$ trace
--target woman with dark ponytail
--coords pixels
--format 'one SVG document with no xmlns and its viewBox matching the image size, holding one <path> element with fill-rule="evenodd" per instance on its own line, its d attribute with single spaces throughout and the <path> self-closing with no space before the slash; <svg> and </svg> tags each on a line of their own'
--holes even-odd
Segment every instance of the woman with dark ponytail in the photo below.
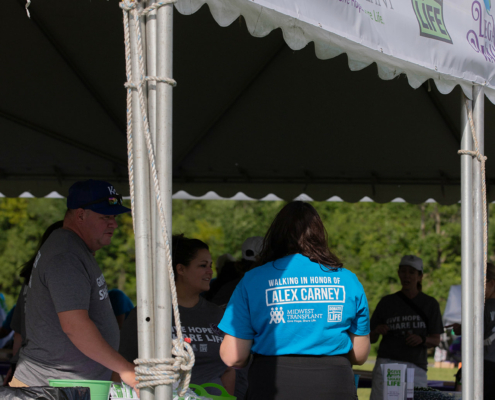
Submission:
<svg viewBox="0 0 495 400">
<path fill-rule="evenodd" d="M 337 257 L 330 251 L 326 232 L 318 213 L 310 204 L 296 201 L 288 204 L 279 212 L 265 236 L 259 266 L 248 272 L 236 287 L 219 327 L 226 334 L 220 349 L 220 355 L 227 365 L 242 369 L 249 361 L 251 352 L 254 357 L 249 371 L 247 400 L 289 399 L 336 400 L 357 400 L 352 364 L 363 364 L 366 360 L 370 350 L 368 304 L 363 288 L 355 275 L 344 267 Z"/>
<path fill-rule="evenodd" d="M 427 387 L 427 348 L 439 346 L 440 335 L 444 330 L 438 301 L 422 292 L 423 266 L 422 258 L 412 255 L 405 255 L 400 261 L 398 273 L 402 288 L 399 292 L 383 297 L 378 304 L 371 319 L 371 343 L 377 342 L 380 335 L 384 335 L 378 350 L 377 359 L 373 370 L 371 400 L 383 400 L 383 380 L 381 365 L 398 362 L 415 369 L 415 387 Z"/>
<path fill-rule="evenodd" d="M 172 263 L 177 293 L 183 336 L 189 339 L 195 355 L 195 363 L 192 370 L 191 383 L 196 384 L 214 383 L 222 385 L 230 394 L 234 394 L 235 388 L 235 370 L 226 366 L 222 361 L 219 355 L 220 344 L 223 338 L 223 334 L 217 327 L 223 315 L 223 310 L 219 307 L 203 298 L 200 294 L 209 290 L 212 276 L 212 258 L 207 244 L 198 239 L 188 238 L 183 235 L 173 235 L 172 240 Z M 119 353 L 130 362 L 138 357 L 137 316 L 137 307 L 130 312 L 121 329 Z M 176 326 L 173 322 L 172 335 L 176 339 Z"/>
</svg>

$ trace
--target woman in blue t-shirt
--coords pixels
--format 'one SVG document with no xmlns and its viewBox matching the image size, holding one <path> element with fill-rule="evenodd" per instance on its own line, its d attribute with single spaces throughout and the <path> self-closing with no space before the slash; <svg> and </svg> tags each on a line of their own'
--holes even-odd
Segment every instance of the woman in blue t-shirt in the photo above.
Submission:
<svg viewBox="0 0 495 400">
<path fill-rule="evenodd" d="M 219 353 L 226 365 L 241 368 L 248 364 L 251 352 L 254 356 L 249 373 L 249 386 L 247 399 L 298 399 L 353 400 L 357 399 L 351 364 L 364 364 L 368 356 L 370 347 L 369 335 L 369 316 L 367 300 L 362 286 L 355 275 L 343 267 L 339 260 L 329 249 L 326 231 L 316 210 L 309 204 L 301 202 L 291 202 L 280 211 L 266 234 L 260 258 L 260 266 L 247 273 L 238 285 L 229 303 L 219 327 L 226 334 Z"/>
</svg>

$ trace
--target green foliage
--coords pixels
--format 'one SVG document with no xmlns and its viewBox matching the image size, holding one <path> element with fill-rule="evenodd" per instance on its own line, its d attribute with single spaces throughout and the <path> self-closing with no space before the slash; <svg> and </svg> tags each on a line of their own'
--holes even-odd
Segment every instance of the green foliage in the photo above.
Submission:
<svg viewBox="0 0 495 400">
<path fill-rule="evenodd" d="M 414 205 L 403 203 L 378 204 L 374 203 L 322 203 L 313 203 L 324 221 L 332 251 L 344 262 L 345 267 L 357 274 L 366 291 L 372 312 L 382 296 L 401 289 L 397 273 L 399 259 L 405 254 L 415 254 L 423 258 L 425 269 L 423 288 L 426 293 L 435 297 L 444 309 L 450 286 L 460 283 L 460 205 L 444 206 L 436 204 L 426 204 Z M 264 235 L 276 214 L 285 203 L 280 202 L 193 201 L 173 200 L 173 233 L 183 233 L 189 237 L 196 237 L 208 243 L 214 260 L 223 253 L 230 253 L 239 260 L 243 241 L 249 236 Z M 0 199 L 0 291 L 4 293 L 9 307 L 15 302 L 21 284 L 19 273 L 22 265 L 33 255 L 39 239 L 46 228 L 52 223 L 63 218 L 65 210 L 65 200 L 47 199 Z M 96 257 L 105 275 L 109 288 L 118 287 L 135 300 L 135 254 L 132 218 L 129 214 L 118 216 L 119 228 L 112 239 L 112 245 L 98 251 Z M 495 243 L 495 229 L 490 225 L 489 244 L 490 260 L 495 261 L 492 250 Z M 495 210 L 490 206 L 490 215 Z"/>
<path fill-rule="evenodd" d="M 241 259 L 241 246 L 245 239 L 251 236 L 264 236 L 267 230 L 275 216 L 285 203 L 281 202 L 207 201 L 173 200 L 173 234 L 183 233 L 188 237 L 194 237 L 204 241 L 209 245 L 214 260 L 222 254 L 229 253 L 238 259 Z"/>
<path fill-rule="evenodd" d="M 53 223 L 63 218 L 65 211 L 65 201 L 57 199 L 0 199 L 0 292 L 4 293 L 8 308 L 12 307 L 16 301 L 22 282 L 19 276 L 22 265 L 30 259 L 36 250 L 39 240 L 47 227 Z"/>
</svg>

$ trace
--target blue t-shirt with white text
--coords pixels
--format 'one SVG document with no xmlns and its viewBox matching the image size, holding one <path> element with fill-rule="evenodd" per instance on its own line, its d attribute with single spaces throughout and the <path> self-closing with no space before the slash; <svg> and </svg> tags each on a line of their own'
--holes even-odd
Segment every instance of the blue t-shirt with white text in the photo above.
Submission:
<svg viewBox="0 0 495 400">
<path fill-rule="evenodd" d="M 294 254 L 258 267 L 247 273 L 237 286 L 233 294 L 218 328 L 230 335 L 240 339 L 253 340 L 252 353 L 270 356 L 294 354 L 305 355 L 338 355 L 347 353 L 353 348 L 348 332 L 362 337 L 370 333 L 368 302 L 362 286 L 355 274 L 344 268 L 333 271 L 312 261 L 300 254 Z"/>
</svg>

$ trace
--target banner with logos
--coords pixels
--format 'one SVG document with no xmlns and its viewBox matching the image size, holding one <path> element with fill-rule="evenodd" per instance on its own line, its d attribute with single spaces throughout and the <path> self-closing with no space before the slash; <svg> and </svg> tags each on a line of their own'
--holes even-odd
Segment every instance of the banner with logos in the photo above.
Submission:
<svg viewBox="0 0 495 400">
<path fill-rule="evenodd" d="M 353 70 L 359 70 L 374 62 L 378 63 L 378 69 L 381 79 L 392 79 L 402 73 L 407 74 L 411 86 L 418 87 L 427 79 L 433 79 L 441 93 L 449 93 L 458 83 L 470 98 L 472 83 L 486 85 L 486 95 L 495 103 L 495 25 L 491 0 L 269 0 L 179 0 L 177 7 L 182 14 L 194 14 L 206 1 L 213 16 L 222 27 L 228 25 L 241 15 L 245 18 L 251 35 L 260 37 L 268 35 L 274 29 L 281 28 L 287 43 L 293 50 L 299 50 L 314 41 L 317 58 L 328 59 L 346 52 L 349 59 L 349 67 Z"/>
</svg>

